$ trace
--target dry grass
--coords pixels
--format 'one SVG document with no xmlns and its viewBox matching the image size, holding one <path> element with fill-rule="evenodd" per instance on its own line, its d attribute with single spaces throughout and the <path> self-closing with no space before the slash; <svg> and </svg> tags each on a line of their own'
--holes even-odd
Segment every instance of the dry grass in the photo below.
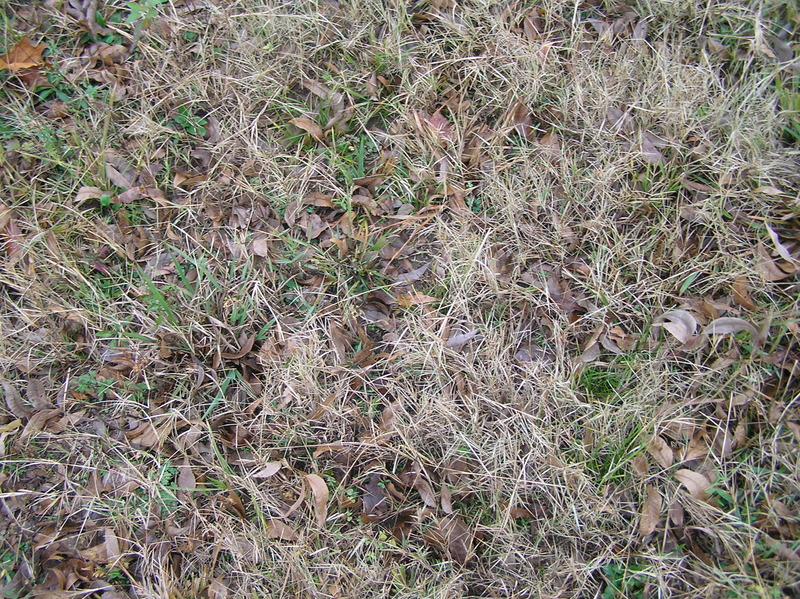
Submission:
<svg viewBox="0 0 800 599">
<path fill-rule="evenodd" d="M 0 415 L 2 574 L 6 596 L 61 597 L 570 597 L 799 597 L 800 424 L 796 387 L 798 313 L 800 82 L 796 59 L 800 15 L 791 3 L 597 2 L 403 2 L 139 1 L 139 20 L 126 3 L 85 3 L 95 34 L 73 9 L 82 2 L 7 3 L 4 8 L 5 52 L 23 37 L 48 44 L 47 64 L 2 76 L 0 179 L 3 186 L 0 357 L 7 407 Z"/>
</svg>

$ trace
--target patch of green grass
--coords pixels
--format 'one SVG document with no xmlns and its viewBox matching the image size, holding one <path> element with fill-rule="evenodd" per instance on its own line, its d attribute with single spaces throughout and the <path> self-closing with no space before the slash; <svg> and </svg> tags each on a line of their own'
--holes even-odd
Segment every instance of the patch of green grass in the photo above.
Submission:
<svg viewBox="0 0 800 599">
<path fill-rule="evenodd" d="M 606 583 L 601 594 L 602 599 L 643 599 L 647 579 L 641 573 L 645 567 L 634 564 L 624 564 L 612 561 L 602 567 L 602 572 L 606 579 Z"/>
</svg>

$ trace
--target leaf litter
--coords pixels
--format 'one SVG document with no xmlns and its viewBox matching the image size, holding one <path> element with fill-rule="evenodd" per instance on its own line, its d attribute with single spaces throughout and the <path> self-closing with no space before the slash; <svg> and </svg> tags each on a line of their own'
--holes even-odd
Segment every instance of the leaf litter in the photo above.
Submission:
<svg viewBox="0 0 800 599">
<path fill-rule="evenodd" d="M 720 73 L 727 86 L 753 90 L 747 70 L 787 60 L 795 32 L 789 24 L 775 27 L 787 40 L 759 39 L 729 51 L 718 31 L 704 42 L 681 29 L 682 44 L 653 46 L 662 17 L 590 2 L 566 19 L 560 11 L 513 1 L 481 15 L 493 32 L 472 36 L 475 14 L 450 1 L 420 3 L 405 22 L 369 25 L 369 10 L 346 14 L 343 5 L 325 2 L 300 28 L 296 11 L 272 4 L 266 41 L 259 11 L 182 1 L 138 14 L 93 2 L 68 2 L 70 53 L 38 12 L 20 7 L 24 37 L 0 61 L 3 99 L 22 112 L 3 122 L 0 174 L 9 192 L 1 213 L 5 415 L 0 415 L 0 453 L 18 465 L 3 476 L 5 549 L 26 559 L 14 562 L 13 593 L 139 596 L 141 589 L 160 588 L 172 596 L 238 596 L 257 587 L 266 596 L 326 595 L 352 597 L 377 592 L 372 582 L 390 571 L 401 588 L 404 580 L 476 596 L 524 596 L 519 580 L 534 581 L 545 594 L 609 595 L 620 584 L 605 565 L 618 563 L 627 533 L 638 530 L 640 544 L 625 550 L 629 588 L 656 577 L 675 594 L 728 584 L 715 573 L 733 570 L 751 550 L 760 585 L 785 586 L 796 559 L 796 505 L 782 471 L 792 471 L 800 421 L 791 392 L 797 358 L 793 293 L 799 255 L 795 216 L 788 203 L 798 185 L 777 152 L 764 172 L 727 167 L 713 148 L 732 122 L 717 122 L 715 108 L 670 95 L 680 87 L 603 99 L 603 93 L 631 80 L 622 68 L 637 61 L 644 78 L 659 70 L 648 61 L 679 59 L 672 66 L 680 74 L 698 56 L 727 61 Z M 693 125 L 678 124 L 647 96 L 687 102 Z M 761 493 L 756 483 L 760 451 L 779 465 Z M 438 85 L 420 94 L 411 65 L 430 67 Z M 404 61 L 388 67 L 376 44 L 402 43 Z M 593 79 L 589 55 L 610 68 Z M 458 590 L 437 587 L 440 577 L 458 579 Z M 564 577 L 555 565 L 584 560 Z M 216 95 L 237 98 L 235 115 Z M 194 30 L 212 12 L 227 17 Z M 747 511 L 746 527 L 725 526 Z M 757 533 L 770 551 L 753 551 Z M 708 519 L 708 510 L 723 510 L 726 518 Z"/>
</svg>

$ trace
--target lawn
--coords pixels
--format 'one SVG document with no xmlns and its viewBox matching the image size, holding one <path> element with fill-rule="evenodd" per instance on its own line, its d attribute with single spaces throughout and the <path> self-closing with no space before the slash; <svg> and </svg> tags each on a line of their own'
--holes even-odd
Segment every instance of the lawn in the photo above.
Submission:
<svg viewBox="0 0 800 599">
<path fill-rule="evenodd" d="M 588 0 L 4 0 L 0 7 L 0 366 L 0 597 L 121 599 L 150 598 L 454 599 L 459 598 L 800 598 L 800 285 L 800 11 L 794 1 Z"/>
</svg>

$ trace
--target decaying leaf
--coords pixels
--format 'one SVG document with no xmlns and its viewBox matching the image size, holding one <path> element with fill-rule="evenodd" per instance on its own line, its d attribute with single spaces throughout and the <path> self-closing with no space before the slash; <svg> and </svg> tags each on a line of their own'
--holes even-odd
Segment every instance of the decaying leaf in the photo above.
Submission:
<svg viewBox="0 0 800 599">
<path fill-rule="evenodd" d="M 12 414 L 19 418 L 28 418 L 33 414 L 34 410 L 27 406 L 23 401 L 19 393 L 12 383 L 2 379 L 2 384 L 5 394 L 5 402 L 7 407 Z"/>
<path fill-rule="evenodd" d="M 329 497 L 329 491 L 324 479 L 317 475 L 313 474 L 309 474 L 304 477 L 311 489 L 314 502 L 314 509 L 318 526 L 323 529 L 327 518 L 327 505 Z"/>
<path fill-rule="evenodd" d="M 32 378 L 28 380 L 27 391 L 27 398 L 34 410 L 42 410 L 51 407 L 50 400 L 46 392 L 44 382 L 40 379 Z"/>
<path fill-rule="evenodd" d="M 687 469 L 681 469 L 674 473 L 675 478 L 679 480 L 684 486 L 692 497 L 700 501 L 706 502 L 710 499 L 710 495 L 707 491 L 713 485 L 704 474 Z"/>
<path fill-rule="evenodd" d="M 210 582 L 207 590 L 208 598 L 211 599 L 227 599 L 228 595 L 228 587 L 219 579 L 215 579 Z"/>
<path fill-rule="evenodd" d="M 386 493 L 385 486 L 382 484 L 381 477 L 378 473 L 371 473 L 365 486 L 362 496 L 362 508 L 365 515 L 371 518 L 379 518 L 385 516 L 391 507 L 391 499 Z"/>
<path fill-rule="evenodd" d="M 13 73 L 23 69 L 39 66 L 44 64 L 45 62 L 42 56 L 43 52 L 47 47 L 45 43 L 33 45 L 27 36 L 14 45 L 8 53 L 4 56 L 0 57 L 0 70 L 7 69 Z"/>
<path fill-rule="evenodd" d="M 458 515 L 449 515 L 438 520 L 436 526 L 426 538 L 429 542 L 442 548 L 454 562 L 462 566 L 466 565 L 472 557 L 473 534 L 467 526 L 462 517 Z"/>
<path fill-rule="evenodd" d="M 647 447 L 647 450 L 659 465 L 666 469 L 670 468 L 674 462 L 674 452 L 661 435 L 654 435 L 650 440 Z"/>
<path fill-rule="evenodd" d="M 658 490 L 653 485 L 648 485 L 646 490 L 647 492 L 647 497 L 642 507 L 642 511 L 639 524 L 639 534 L 643 539 L 654 532 L 660 519 L 662 504 L 662 497 Z"/>
</svg>

